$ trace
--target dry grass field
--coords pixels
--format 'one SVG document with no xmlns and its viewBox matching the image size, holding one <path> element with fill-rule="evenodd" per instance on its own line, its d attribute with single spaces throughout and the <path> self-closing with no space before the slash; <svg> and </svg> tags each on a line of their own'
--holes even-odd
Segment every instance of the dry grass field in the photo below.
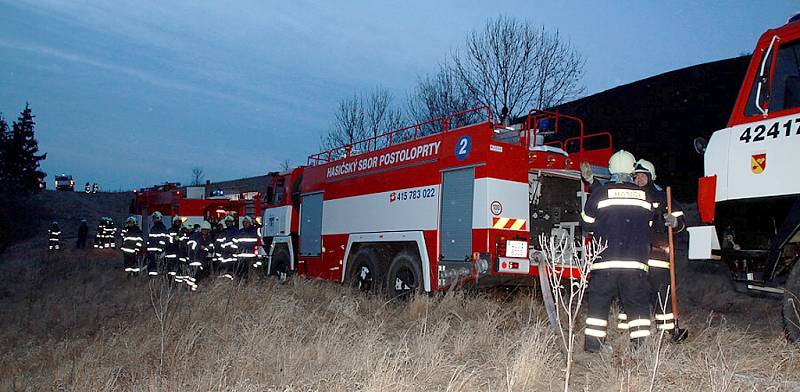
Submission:
<svg viewBox="0 0 800 392">
<path fill-rule="evenodd" d="M 541 391 L 563 391 L 564 356 L 535 291 L 525 289 L 422 295 L 404 303 L 386 302 L 382 297 L 363 295 L 337 284 L 294 277 L 287 282 L 256 278 L 240 284 L 213 280 L 193 294 L 145 278 L 126 279 L 120 271 L 121 255 L 109 250 L 67 250 L 55 256 L 45 253 L 44 236 L 16 245 L 0 257 L 0 348 L 0 391 Z M 592 355 L 578 351 L 571 391 L 649 391 L 654 365 L 658 366 L 653 391 L 800 391 L 800 347 L 787 343 L 780 330 L 776 303 L 732 296 L 714 275 L 689 270 L 684 276 L 684 325 L 691 330 L 690 339 L 682 344 L 663 343 L 656 362 L 657 340 L 635 351 L 628 350 L 625 336 L 614 333 L 612 354 Z"/>
</svg>

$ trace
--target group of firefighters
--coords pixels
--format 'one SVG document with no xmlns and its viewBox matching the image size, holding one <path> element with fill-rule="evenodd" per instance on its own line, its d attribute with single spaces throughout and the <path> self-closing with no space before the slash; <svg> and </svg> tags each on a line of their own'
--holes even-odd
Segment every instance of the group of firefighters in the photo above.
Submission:
<svg viewBox="0 0 800 392">
<path fill-rule="evenodd" d="M 584 349 L 588 352 L 598 352 L 603 350 L 608 327 L 608 316 L 611 304 L 616 299 L 620 302 L 621 311 L 618 316 L 617 328 L 629 331 L 630 338 L 635 348 L 651 334 L 651 312 L 655 315 L 656 329 L 679 341 L 686 337 L 686 330 L 676 329 L 676 322 L 670 298 L 670 272 L 668 226 L 680 231 L 683 227 L 682 211 L 674 206 L 669 212 L 666 192 L 653 182 L 656 178 L 655 166 L 650 162 L 642 159 L 636 161 L 633 155 L 621 149 L 609 159 L 610 180 L 603 184 L 596 180 L 588 165 L 582 165 L 582 178 L 588 182 L 591 193 L 585 205 L 582 215 L 584 230 L 592 232 L 594 237 L 605 243 L 607 247 L 593 265 L 586 294 L 587 300 L 587 312 Z"/>
<path fill-rule="evenodd" d="M 212 225 L 207 221 L 192 225 L 177 216 L 172 217 L 171 227 L 167 228 L 163 221 L 163 215 L 156 211 L 152 216 L 153 223 L 146 238 L 139 227 L 136 217 L 128 217 L 122 234 L 123 240 L 121 248 L 124 256 L 124 271 L 130 275 L 134 275 L 146 272 L 151 277 L 165 276 L 177 283 L 186 284 L 192 291 L 196 291 L 200 280 L 212 275 L 231 280 L 246 277 L 250 268 L 258 268 L 263 265 L 258 251 L 261 245 L 258 224 L 256 220 L 249 216 L 242 217 L 242 227 L 238 228 L 234 217 L 229 215 L 219 221 L 217 229 L 212 232 Z"/>
</svg>

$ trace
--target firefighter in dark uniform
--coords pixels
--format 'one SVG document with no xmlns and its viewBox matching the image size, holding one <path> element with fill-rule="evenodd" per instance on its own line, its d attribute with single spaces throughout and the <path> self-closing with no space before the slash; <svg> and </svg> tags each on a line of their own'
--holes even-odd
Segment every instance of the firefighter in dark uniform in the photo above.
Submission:
<svg viewBox="0 0 800 392">
<path fill-rule="evenodd" d="M 633 155 L 621 149 L 610 158 L 609 165 L 611 180 L 597 189 L 587 200 L 582 216 L 585 230 L 593 232 L 596 239 L 607 244 L 606 249 L 593 264 L 587 291 L 587 315 L 585 333 L 585 350 L 591 352 L 601 351 L 607 333 L 608 315 L 612 301 L 618 296 L 628 315 L 628 323 L 631 340 L 636 348 L 650 333 L 649 303 L 650 289 L 647 277 L 650 227 L 653 217 L 652 203 L 646 192 L 634 183 L 632 178 L 635 162 Z"/>
<path fill-rule="evenodd" d="M 178 253 L 179 241 L 178 237 L 181 235 L 182 227 L 182 219 L 177 215 L 172 218 L 171 226 L 167 233 L 166 239 L 165 256 L 165 269 L 168 275 L 174 279 L 176 277 L 179 265 L 178 260 Z"/>
<path fill-rule="evenodd" d="M 157 211 L 152 214 L 152 217 L 154 222 L 148 234 L 146 259 L 148 276 L 158 276 L 161 259 L 165 249 L 168 238 L 167 230 L 162 221 L 162 214 Z"/>
<path fill-rule="evenodd" d="M 88 234 L 88 225 L 86 219 L 81 219 L 81 222 L 79 226 L 78 231 L 77 243 L 76 245 L 77 249 L 84 249 L 86 245 L 86 242 Z"/>
<path fill-rule="evenodd" d="M 228 215 L 224 220 L 226 228 L 220 232 L 218 237 L 216 239 L 216 243 L 219 263 L 218 270 L 221 277 L 233 279 L 233 271 L 235 268 L 237 248 L 233 240 L 236 236 L 239 230 L 236 226 L 235 220 L 232 216 Z"/>
<path fill-rule="evenodd" d="M 176 283 L 184 283 L 188 275 L 187 274 L 189 259 L 189 254 L 188 241 L 190 240 L 193 233 L 193 228 L 188 222 L 184 222 L 181 226 L 181 229 L 177 237 L 177 253 L 178 265 L 177 272 L 174 279 Z"/>
<path fill-rule="evenodd" d="M 672 200 L 672 213 L 668 215 L 666 191 L 653 182 L 656 178 L 655 167 L 651 162 L 641 159 L 635 163 L 634 182 L 648 192 L 652 200 L 655 216 L 650 235 L 650 250 L 648 262 L 649 270 L 648 275 L 652 291 L 650 302 L 655 314 L 655 321 L 658 332 L 664 331 L 676 341 L 684 340 L 687 334 L 685 330 L 675 330 L 675 321 L 670 294 L 670 282 L 669 244 L 667 227 L 671 225 L 678 233 L 685 228 L 683 217 L 683 212 L 679 204 Z"/>
<path fill-rule="evenodd" d="M 126 221 L 121 248 L 123 255 L 124 271 L 130 276 L 137 274 L 141 271 L 139 260 L 143 250 L 144 244 L 144 240 L 142 236 L 142 232 L 135 217 L 131 216 Z"/>
<path fill-rule="evenodd" d="M 115 241 L 117 229 L 116 225 L 112 218 L 107 217 L 104 229 L 104 233 L 103 246 L 105 248 L 116 248 L 116 241 Z"/>
<path fill-rule="evenodd" d="M 188 270 L 184 281 L 192 291 L 196 291 L 201 280 L 208 275 L 210 262 L 214 255 L 214 250 L 215 242 L 210 233 L 211 229 L 211 224 L 204 220 L 200 225 L 200 231 L 193 234 L 192 238 L 188 241 L 189 259 Z"/>
<path fill-rule="evenodd" d="M 248 271 L 250 267 L 257 268 L 255 264 L 258 257 L 257 248 L 259 244 L 259 232 L 254 223 L 254 219 L 249 216 L 245 216 L 242 221 L 243 228 L 238 231 L 233 240 L 235 249 L 237 250 L 235 256 L 236 260 L 234 264 L 235 266 L 232 271 L 235 275 L 241 278 L 246 277 Z"/>
<path fill-rule="evenodd" d="M 59 226 L 57 222 L 53 221 L 48 231 L 48 250 L 52 251 L 61 249 L 60 244 L 60 238 L 61 231 Z"/>
<path fill-rule="evenodd" d="M 103 239 L 105 223 L 105 217 L 103 217 L 99 219 L 98 224 L 96 228 L 96 232 L 93 245 L 94 248 L 102 248 L 103 246 Z"/>
<path fill-rule="evenodd" d="M 86 182 L 85 185 L 84 190 L 86 194 L 90 194 L 91 192 L 91 187 L 89 182 Z"/>
<path fill-rule="evenodd" d="M 225 221 L 225 217 L 217 222 L 212 227 L 211 234 L 215 241 L 215 252 L 212 258 L 212 267 L 215 268 L 220 265 L 220 262 L 222 258 L 222 246 L 225 240 L 221 234 L 226 230 Z M 196 227 L 196 231 L 200 231 Z"/>
</svg>

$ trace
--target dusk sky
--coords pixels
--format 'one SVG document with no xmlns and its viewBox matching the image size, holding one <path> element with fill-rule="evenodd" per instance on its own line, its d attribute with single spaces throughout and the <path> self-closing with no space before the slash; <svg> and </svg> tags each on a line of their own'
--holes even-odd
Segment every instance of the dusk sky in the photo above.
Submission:
<svg viewBox="0 0 800 392">
<path fill-rule="evenodd" d="M 800 8 L 796 1 L 642 1 L 620 2 L 578 1 L 399 1 L 243 1 L 225 2 L 0 0 L 0 110 L 10 124 L 29 100 L 37 120 L 36 132 L 41 150 L 49 154 L 43 165 L 51 188 L 53 174 L 71 173 L 80 187 L 86 181 L 96 181 L 106 190 L 126 189 L 169 181 L 190 182 L 192 167 L 203 167 L 208 179 L 219 180 L 258 175 L 277 169 L 285 158 L 297 165 L 319 149 L 320 136 L 330 127 L 339 99 L 380 86 L 392 91 L 396 104 L 402 107 L 419 77 L 435 71 L 448 54 L 462 46 L 468 33 L 501 14 L 559 30 L 586 59 L 584 83 L 589 94 L 679 68 L 750 53 L 763 30 L 781 25 Z"/>
</svg>

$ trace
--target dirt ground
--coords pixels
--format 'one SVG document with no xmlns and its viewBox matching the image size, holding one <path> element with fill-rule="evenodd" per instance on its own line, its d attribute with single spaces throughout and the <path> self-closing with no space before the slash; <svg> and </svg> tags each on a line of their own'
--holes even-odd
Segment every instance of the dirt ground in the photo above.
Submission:
<svg viewBox="0 0 800 392">
<path fill-rule="evenodd" d="M 241 283 L 211 280 L 196 294 L 143 278 L 126 279 L 120 270 L 122 257 L 114 250 L 68 250 L 56 255 L 47 255 L 45 234 L 15 246 L 0 257 L 0 348 L 0 390 L 23 391 L 59 390 L 76 391 L 308 391 L 377 391 L 392 390 L 493 391 L 564 390 L 564 356 L 559 338 L 549 326 L 537 291 L 526 289 L 422 295 L 403 303 L 388 302 L 381 296 L 360 294 L 338 284 L 295 277 L 284 283 L 257 277 Z M 689 339 L 680 345 L 654 339 L 636 351 L 629 350 L 626 337 L 615 331 L 611 337 L 613 352 L 591 355 L 581 351 L 583 335 L 579 333 L 570 390 L 627 391 L 651 390 L 670 391 L 800 391 L 800 348 L 783 339 L 778 302 L 733 294 L 723 269 L 711 265 L 679 263 L 682 324 L 691 331 Z M 80 195 L 43 194 L 55 217 L 66 222 L 79 221 L 82 212 L 94 220 L 101 215 L 124 217 L 129 195 L 105 194 L 108 211 L 91 210 L 97 206 Z"/>
</svg>

